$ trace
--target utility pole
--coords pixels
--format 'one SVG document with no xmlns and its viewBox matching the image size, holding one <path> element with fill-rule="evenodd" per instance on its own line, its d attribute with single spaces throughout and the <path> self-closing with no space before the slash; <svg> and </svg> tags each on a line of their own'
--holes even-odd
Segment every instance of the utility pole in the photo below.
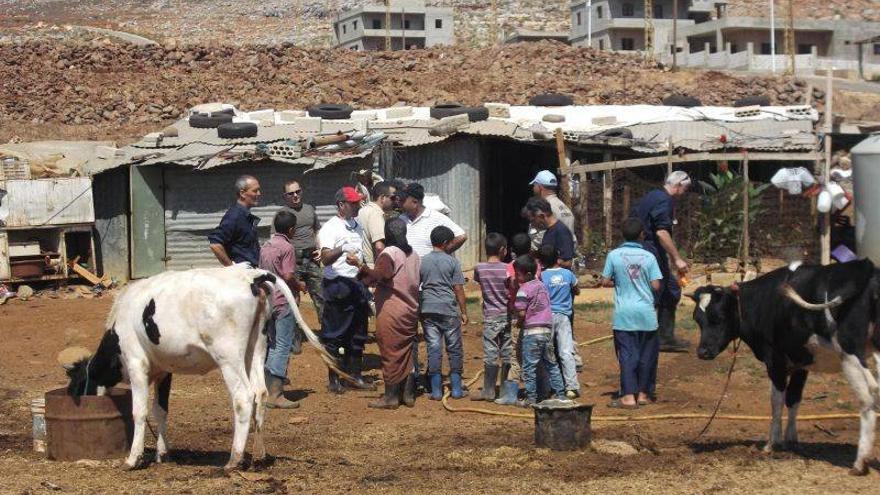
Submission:
<svg viewBox="0 0 880 495">
<path fill-rule="evenodd" d="M 794 75 L 796 74 L 795 58 L 795 42 L 794 19 L 794 9 L 793 0 L 788 0 L 787 4 L 788 10 L 787 14 L 788 16 L 785 34 L 785 48 L 786 54 L 789 58 L 789 66 L 786 71 L 787 74 Z"/>
<path fill-rule="evenodd" d="M 495 46 L 498 42 L 498 19 L 497 0 L 491 0 L 491 9 L 492 21 L 490 25 L 490 39 L 489 46 Z"/>
<path fill-rule="evenodd" d="M 771 70 L 775 75 L 776 69 L 776 55 L 775 32 L 775 0 L 770 0 L 769 4 L 770 10 L 770 34 L 771 56 Z"/>
<path fill-rule="evenodd" d="M 654 60 L 654 35 L 653 12 L 653 0 L 644 0 L 644 23 L 645 21 L 644 34 L 645 56 L 647 60 Z"/>
<path fill-rule="evenodd" d="M 391 32 L 391 19 L 390 4 L 390 0 L 385 0 L 385 51 L 392 51 Z"/>
<path fill-rule="evenodd" d="M 592 0 L 587 0 L 587 13 L 588 47 L 592 49 Z"/>
<path fill-rule="evenodd" d="M 672 69 L 673 71 L 677 70 L 677 31 L 678 9 L 678 0 L 673 0 L 673 17 L 672 50 Z M 718 46 L 718 50 L 722 49 Z"/>
</svg>

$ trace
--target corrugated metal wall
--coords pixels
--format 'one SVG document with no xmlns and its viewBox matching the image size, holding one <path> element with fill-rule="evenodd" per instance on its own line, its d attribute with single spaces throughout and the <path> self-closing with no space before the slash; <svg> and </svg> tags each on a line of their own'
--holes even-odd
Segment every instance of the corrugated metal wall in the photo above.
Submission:
<svg viewBox="0 0 880 495">
<path fill-rule="evenodd" d="M 397 178 L 416 181 L 423 185 L 426 191 L 436 193 L 452 210 L 451 218 L 467 232 L 468 240 L 456 253 L 465 270 L 471 269 L 479 261 L 482 241 L 481 236 L 480 193 L 480 172 L 483 160 L 479 141 L 473 137 L 448 140 L 428 146 L 414 147 L 395 151 L 393 162 L 393 171 Z"/>
<path fill-rule="evenodd" d="M 95 215 L 94 236 L 97 265 L 102 276 L 109 276 L 119 281 L 125 281 L 129 279 L 129 237 L 128 222 L 129 200 L 129 168 L 123 167 L 93 176 L 93 184 Z"/>
<path fill-rule="evenodd" d="M 216 259 L 208 248 L 207 236 L 219 223 L 223 215 L 234 201 L 234 181 L 239 175 L 248 174 L 255 176 L 260 182 L 263 195 L 260 205 L 251 211 L 261 219 L 259 231 L 262 242 L 268 239 L 272 218 L 283 203 L 282 196 L 284 182 L 291 179 L 299 180 L 305 192 L 305 202 L 315 205 L 323 221 L 335 214 L 334 195 L 337 189 L 350 182 L 351 172 L 372 165 L 372 158 L 366 157 L 337 163 L 319 171 L 303 174 L 305 167 L 274 162 L 225 166 L 202 171 L 192 171 L 189 167 L 169 166 L 165 167 L 165 223 L 167 259 L 166 268 L 176 270 L 218 266 Z"/>
<path fill-rule="evenodd" d="M 87 177 L 39 179 L 29 180 L 6 180 L 4 188 L 8 194 L 4 202 L 10 211 L 5 221 L 7 227 L 19 227 L 89 223 L 94 221 L 94 214 L 91 179 Z"/>
</svg>

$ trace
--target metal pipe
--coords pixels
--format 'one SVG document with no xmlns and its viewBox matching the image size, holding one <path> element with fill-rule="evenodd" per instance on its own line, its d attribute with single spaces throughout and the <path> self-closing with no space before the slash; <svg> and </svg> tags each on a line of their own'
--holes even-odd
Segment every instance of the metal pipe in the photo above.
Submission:
<svg viewBox="0 0 880 495">
<path fill-rule="evenodd" d="M 770 37 L 771 53 L 771 69 L 772 73 L 776 73 L 776 58 L 775 35 L 775 0 L 770 0 L 770 21 L 771 27 L 770 31 L 771 33 Z"/>
</svg>

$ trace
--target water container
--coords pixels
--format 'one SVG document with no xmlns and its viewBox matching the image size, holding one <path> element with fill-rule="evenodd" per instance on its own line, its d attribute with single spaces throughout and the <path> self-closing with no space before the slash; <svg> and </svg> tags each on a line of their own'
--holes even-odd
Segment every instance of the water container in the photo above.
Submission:
<svg viewBox="0 0 880 495">
<path fill-rule="evenodd" d="M 585 405 L 574 402 L 549 400 L 533 406 L 535 414 L 535 446 L 561 451 L 570 451 L 588 448 L 591 441 L 591 416 L 593 405 Z"/>
<path fill-rule="evenodd" d="M 33 440 L 33 447 L 35 452 L 46 452 L 46 432 L 45 409 L 45 398 L 38 398 L 31 401 L 31 405 Z"/>
<path fill-rule="evenodd" d="M 880 265 L 880 135 L 872 135 L 853 148 L 851 152 L 853 167 L 853 189 L 856 213 L 856 234 L 857 254 L 861 257 L 870 258 L 876 265 Z"/>
<path fill-rule="evenodd" d="M 130 447 L 133 434 L 132 399 L 130 390 L 114 388 L 107 391 L 107 395 L 74 397 L 68 395 L 66 389 L 56 389 L 45 394 L 47 457 L 52 460 L 73 461 L 81 459 L 101 460 L 125 457 Z"/>
</svg>

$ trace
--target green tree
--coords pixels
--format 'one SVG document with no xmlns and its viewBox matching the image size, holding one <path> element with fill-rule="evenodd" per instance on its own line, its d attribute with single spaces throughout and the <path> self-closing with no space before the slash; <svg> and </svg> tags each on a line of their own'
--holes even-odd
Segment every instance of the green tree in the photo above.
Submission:
<svg viewBox="0 0 880 495">
<path fill-rule="evenodd" d="M 743 177 L 729 171 L 710 174 L 711 183 L 699 181 L 703 191 L 699 208 L 696 213 L 697 238 L 692 247 L 695 256 L 705 261 L 714 261 L 739 255 L 742 243 L 743 225 Z M 748 188 L 749 200 L 749 225 L 754 225 L 756 219 L 765 213 L 767 208 L 762 201 L 761 194 L 771 185 L 768 183 L 756 185 L 750 181 Z"/>
</svg>

